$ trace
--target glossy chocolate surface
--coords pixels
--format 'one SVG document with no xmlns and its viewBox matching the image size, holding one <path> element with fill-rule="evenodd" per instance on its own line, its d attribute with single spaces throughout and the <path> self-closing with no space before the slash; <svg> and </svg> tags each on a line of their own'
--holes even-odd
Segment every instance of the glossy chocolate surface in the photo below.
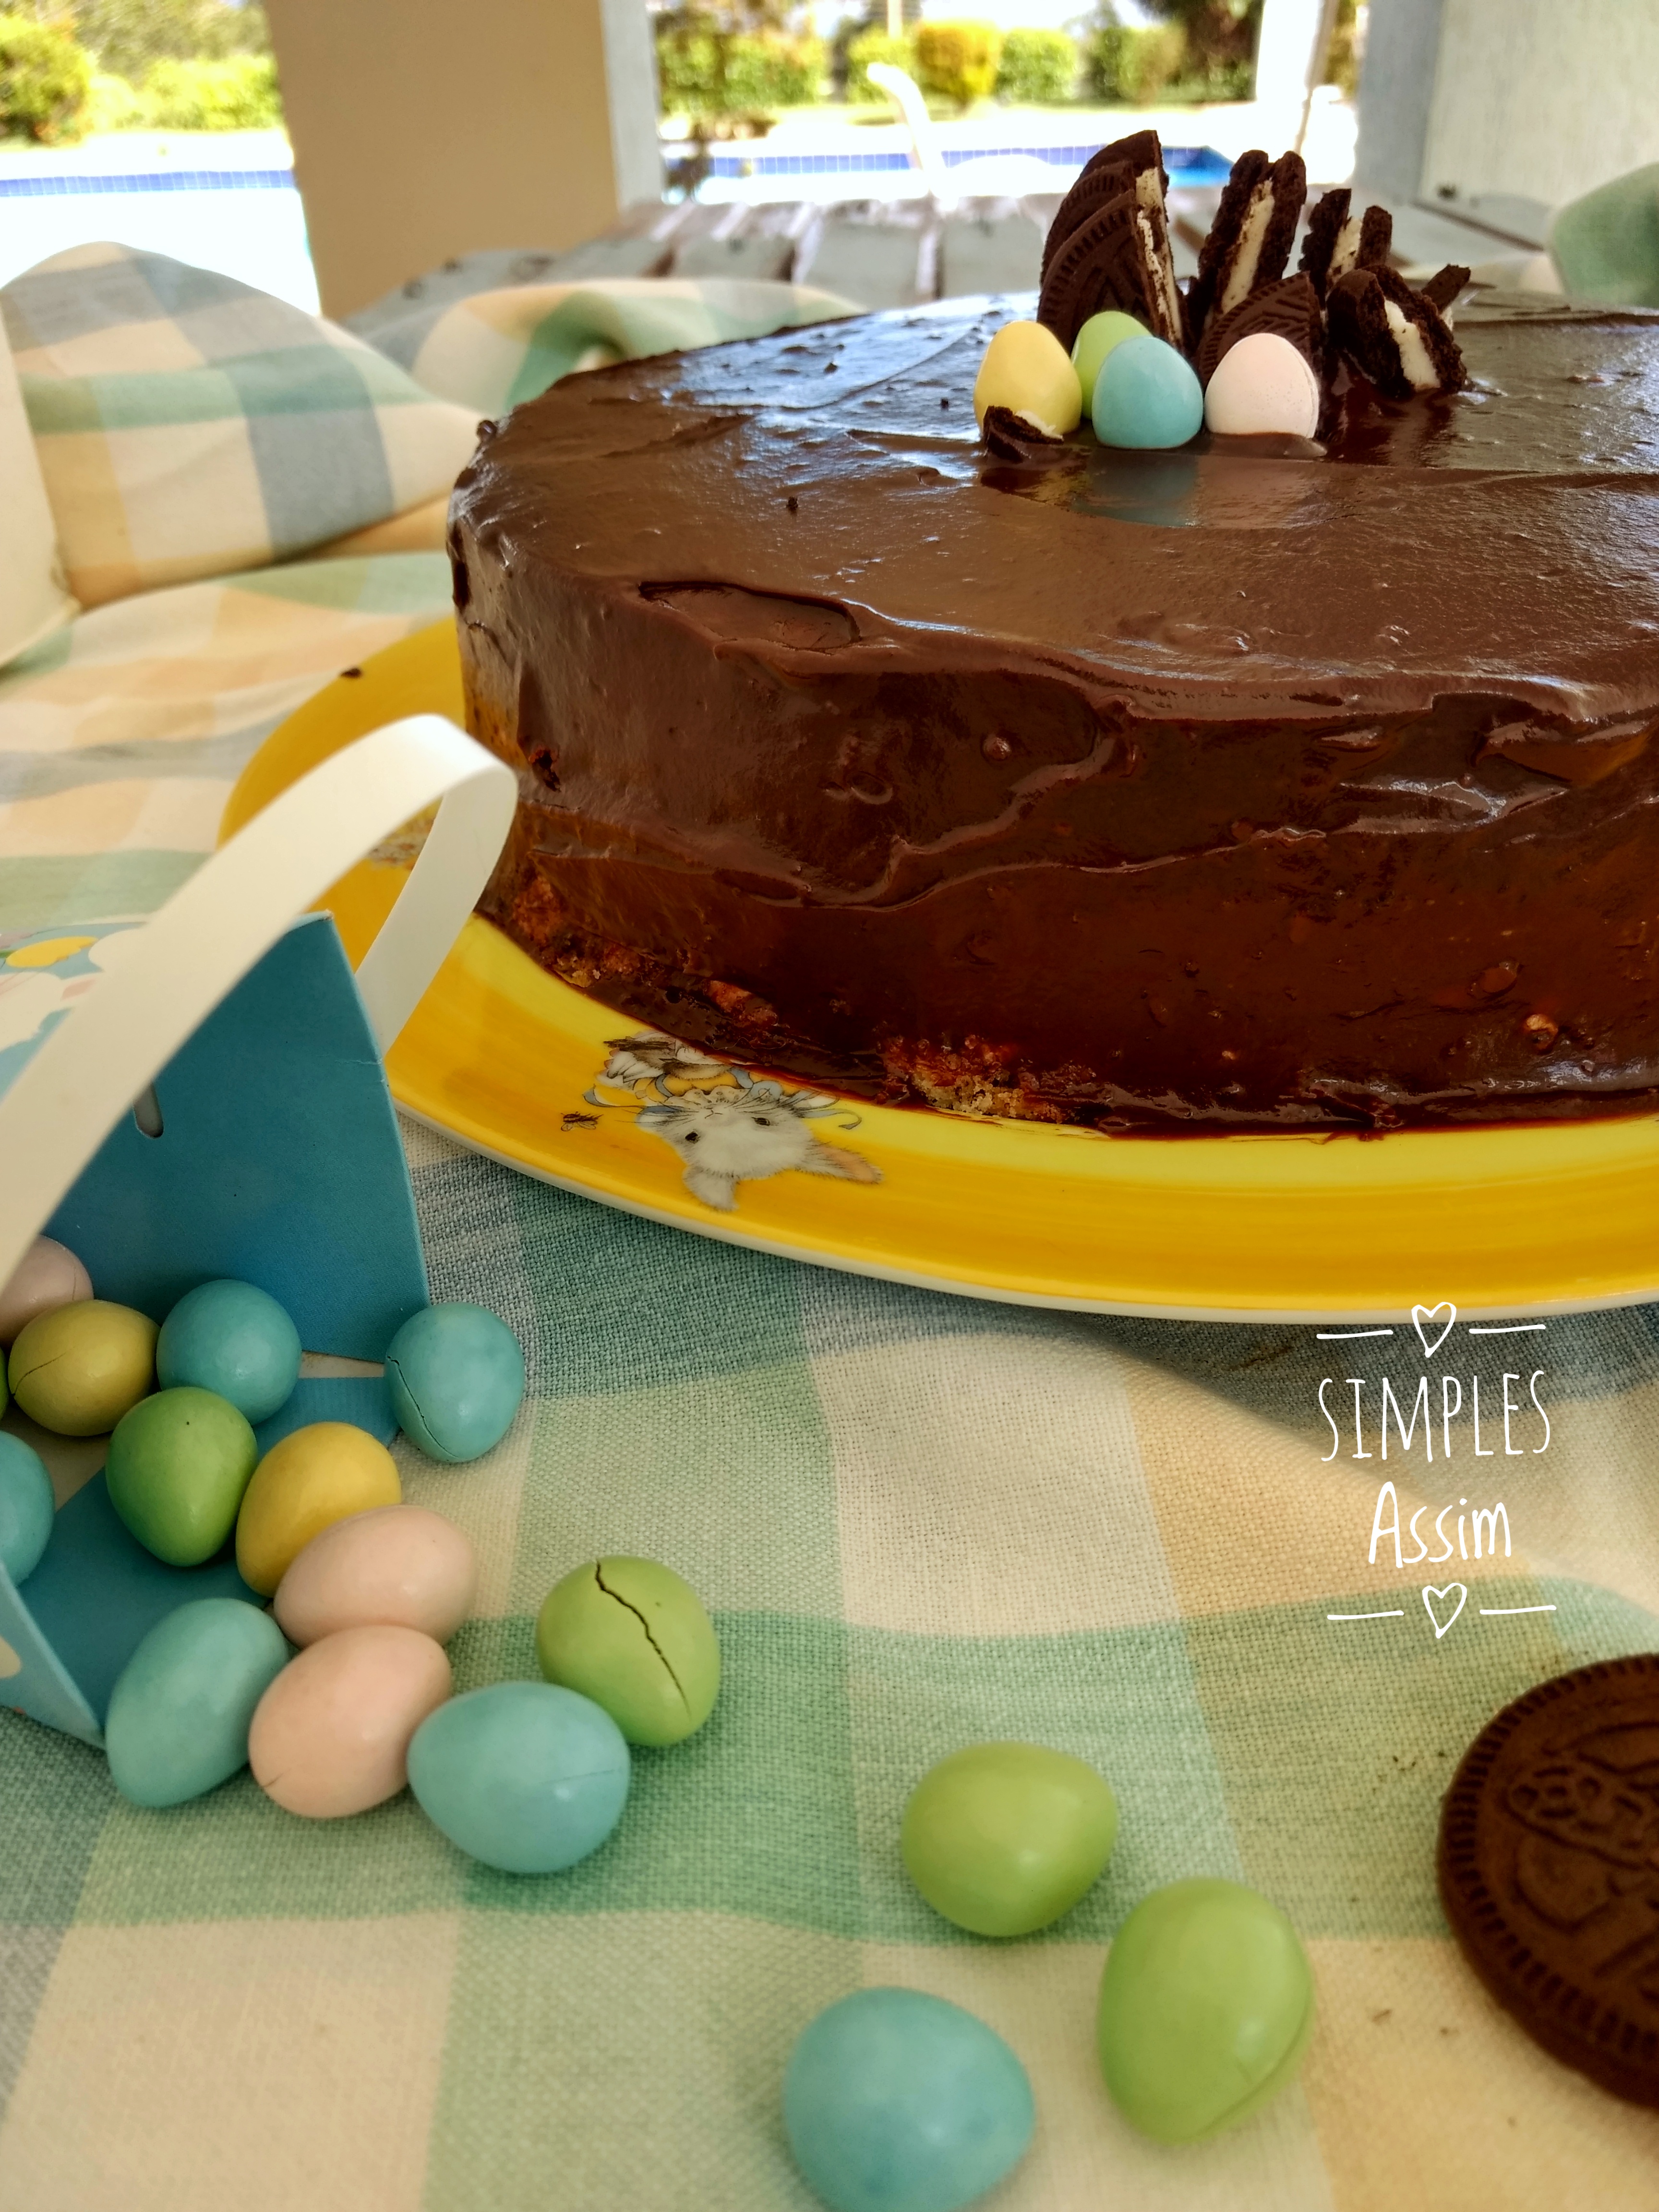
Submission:
<svg viewBox="0 0 1659 2212">
<path fill-rule="evenodd" d="M 544 962 L 624 1015 L 757 1063 L 867 1095 L 1168 1133 L 1523 1119 L 1659 1106 L 1659 314 L 1460 314 L 1472 391 L 1392 405 L 1355 386 L 1319 448 L 1206 439 L 1169 455 L 1109 452 L 1085 430 L 1030 461 L 993 460 L 976 438 L 969 393 L 987 337 L 1029 299 L 880 315 L 573 377 L 501 424 L 458 484 L 451 535 L 471 726 L 520 770 L 519 822 L 483 908 Z"/>
</svg>

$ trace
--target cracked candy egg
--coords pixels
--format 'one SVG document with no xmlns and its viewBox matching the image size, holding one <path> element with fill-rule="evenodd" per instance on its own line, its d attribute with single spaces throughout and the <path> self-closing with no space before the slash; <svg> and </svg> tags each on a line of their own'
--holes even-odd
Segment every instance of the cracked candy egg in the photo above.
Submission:
<svg viewBox="0 0 1659 2212">
<path fill-rule="evenodd" d="M 703 1725 L 714 1706 L 720 1683 L 720 1649 L 712 1624 L 695 1591 L 672 1569 L 649 1559 L 612 1556 L 589 1563 L 564 1577 L 549 1595 L 539 1613 L 536 1633 L 538 1658 L 544 1678 L 592 1699 L 611 1715 L 630 1743 L 661 1747 L 678 1742 Z"/>
<path fill-rule="evenodd" d="M 467 1462 L 493 1448 L 510 1426 L 523 1398 L 526 1379 L 524 1352 L 513 1331 L 493 1313 L 475 1304 L 451 1301 L 416 1313 L 399 1328 L 386 1354 L 386 1379 L 403 1432 L 428 1456 L 449 1463 Z"/>
</svg>

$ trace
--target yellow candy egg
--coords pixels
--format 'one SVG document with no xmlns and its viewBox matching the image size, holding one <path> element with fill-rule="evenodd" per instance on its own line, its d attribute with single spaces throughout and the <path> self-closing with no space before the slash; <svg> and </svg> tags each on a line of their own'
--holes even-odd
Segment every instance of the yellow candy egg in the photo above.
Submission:
<svg viewBox="0 0 1659 2212">
<path fill-rule="evenodd" d="M 257 1467 L 242 1500 L 236 1528 L 236 1563 L 245 1583 L 264 1596 L 272 1595 L 299 1553 L 326 1527 L 368 1509 L 402 1502 L 397 1466 L 387 1449 L 367 1431 L 344 1422 L 321 1422 L 294 1431 L 270 1449 Z"/>
<path fill-rule="evenodd" d="M 1077 368 L 1054 334 L 1038 323 L 1018 321 L 1006 325 L 993 336 L 982 360 L 973 395 L 976 419 L 981 427 L 989 408 L 1006 408 L 1046 434 L 1057 438 L 1077 428 L 1082 415 L 1082 388 Z"/>
<path fill-rule="evenodd" d="M 107 1431 L 155 1386 L 154 1360 L 159 1324 L 138 1311 L 100 1299 L 84 1299 L 37 1316 L 21 1328 L 10 1351 L 8 1372 L 10 1390 L 22 1411 L 47 1430 L 66 1436 L 94 1436 Z"/>
</svg>

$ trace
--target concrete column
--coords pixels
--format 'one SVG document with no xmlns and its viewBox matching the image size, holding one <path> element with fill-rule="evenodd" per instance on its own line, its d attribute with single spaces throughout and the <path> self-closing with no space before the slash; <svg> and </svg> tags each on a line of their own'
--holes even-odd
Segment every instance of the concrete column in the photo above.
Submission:
<svg viewBox="0 0 1659 2212">
<path fill-rule="evenodd" d="M 1356 185 L 1382 196 L 1413 199 L 1421 190 L 1431 111 L 1438 68 L 1444 0 L 1374 0 L 1368 16 L 1365 53 L 1359 90 Z"/>
<path fill-rule="evenodd" d="M 338 317 L 453 256 L 489 247 L 560 248 L 603 232 L 625 207 L 660 195 L 654 51 L 643 0 L 266 0 L 270 24 L 324 311 Z"/>
</svg>

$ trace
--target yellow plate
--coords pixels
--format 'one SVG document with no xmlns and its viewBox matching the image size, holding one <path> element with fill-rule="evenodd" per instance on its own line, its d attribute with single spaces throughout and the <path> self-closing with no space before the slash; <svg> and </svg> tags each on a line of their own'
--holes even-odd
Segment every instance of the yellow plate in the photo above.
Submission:
<svg viewBox="0 0 1659 2212">
<path fill-rule="evenodd" d="M 1659 1296 L 1659 1123 L 1651 1117 L 1546 1127 L 1401 1133 L 1378 1139 L 1277 1136 L 1158 1141 L 849 1103 L 686 1054 L 544 973 L 490 925 L 473 918 L 387 1059 L 392 1091 L 404 1109 L 482 1152 L 563 1188 L 661 1221 L 758 1249 L 938 1289 L 1083 1310 L 1184 1318 L 1398 1321 L 1415 1304 L 1451 1300 L 1466 1314 L 1567 1311 Z M 318 694 L 270 736 L 242 775 L 225 811 L 223 838 L 319 761 L 393 718 L 424 709 L 463 718 L 453 629 L 446 623 L 400 642 Z M 366 949 L 402 884 L 402 867 L 376 860 L 355 868 L 327 899 L 354 960 Z"/>
</svg>

